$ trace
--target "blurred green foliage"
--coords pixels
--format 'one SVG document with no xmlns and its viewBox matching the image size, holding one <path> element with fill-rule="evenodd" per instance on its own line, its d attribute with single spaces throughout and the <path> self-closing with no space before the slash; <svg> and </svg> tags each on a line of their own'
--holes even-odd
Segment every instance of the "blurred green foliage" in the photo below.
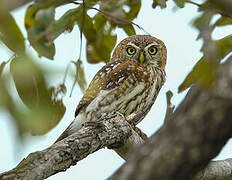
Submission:
<svg viewBox="0 0 232 180">
<path fill-rule="evenodd" d="M 116 44 L 117 36 L 115 33 L 116 28 L 121 28 L 128 36 L 136 34 L 134 26 L 140 27 L 132 22 L 140 13 L 141 4 L 141 0 L 87 0 L 83 1 L 63 0 L 37 0 L 28 7 L 25 13 L 24 22 L 27 34 L 27 40 L 23 35 L 20 29 L 11 14 L 6 11 L 0 12 L 0 41 L 11 50 L 14 55 L 10 60 L 2 61 L 0 65 L 0 108 L 8 111 L 16 123 L 21 134 L 27 132 L 34 134 L 44 134 L 57 125 L 62 118 L 66 109 L 63 103 L 63 98 L 66 94 L 66 89 L 65 82 L 59 85 L 52 87 L 48 87 L 48 78 L 42 67 L 37 64 L 34 57 L 28 55 L 25 41 L 29 41 L 30 44 L 38 54 L 39 57 L 45 57 L 49 60 L 53 60 L 56 50 L 54 41 L 65 32 L 72 32 L 74 26 L 78 26 L 79 30 L 86 40 L 86 55 L 88 63 L 108 62 L 112 51 Z M 199 32 L 199 39 L 203 39 L 203 44 L 202 51 L 203 55 L 183 82 L 179 87 L 179 92 L 183 91 L 189 87 L 194 83 L 198 83 L 203 88 L 210 88 L 217 77 L 217 67 L 221 60 L 232 51 L 232 35 L 214 41 L 211 36 L 215 29 L 228 25 L 232 25 L 232 19 L 230 15 L 220 7 L 218 7 L 208 0 L 201 4 L 188 0 L 173 0 L 178 8 L 184 8 L 187 3 L 198 6 L 201 15 L 193 20 L 193 26 L 197 28 Z M 80 57 L 76 62 L 72 61 L 76 68 L 75 82 L 77 82 L 83 92 L 86 88 L 86 83 L 84 71 Z M 75 8 L 67 10 L 60 18 L 56 19 L 56 8 L 70 3 L 76 4 Z M 9 86 L 11 77 L 12 77 L 19 97 L 23 103 L 18 103 L 13 96 Z M 167 0 L 152 0 L 152 8 L 167 8 Z M 219 13 L 220 17 L 212 25 L 212 18 Z M 88 10 L 96 11 L 95 15 L 89 15 Z M 82 44 L 82 36 L 79 43 Z M 7 66 L 11 68 L 7 72 Z"/>
</svg>

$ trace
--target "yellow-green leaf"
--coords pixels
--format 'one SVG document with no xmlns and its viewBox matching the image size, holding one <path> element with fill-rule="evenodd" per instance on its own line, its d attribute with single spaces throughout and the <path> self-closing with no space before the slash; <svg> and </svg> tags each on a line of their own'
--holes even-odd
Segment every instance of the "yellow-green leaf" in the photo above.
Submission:
<svg viewBox="0 0 232 180">
<path fill-rule="evenodd" d="M 197 83 L 203 88 L 205 89 L 209 89 L 216 78 L 217 74 L 218 65 L 216 62 L 204 59 L 205 58 L 201 58 L 194 67 L 193 69 L 188 75 L 178 88 L 178 91 L 179 93 L 185 90 L 191 86 L 192 84 Z"/>
<path fill-rule="evenodd" d="M 11 15 L 10 13 L 4 13 L 0 15 L 0 38 L 7 47 L 15 53 L 20 54 L 24 53 L 25 51 L 25 43 L 23 35 L 15 20 Z"/>
<path fill-rule="evenodd" d="M 125 25 L 122 27 L 125 32 L 128 36 L 131 36 L 136 34 L 134 27 L 131 25 Z"/>
<path fill-rule="evenodd" d="M 231 17 L 227 17 L 223 16 L 217 20 L 215 24 L 216 26 L 220 26 L 231 25 L 232 23 L 232 18 Z"/>
<path fill-rule="evenodd" d="M 65 107 L 61 99 L 58 99 L 60 91 L 59 88 L 48 88 L 46 82 L 45 77 L 41 69 L 30 57 L 25 55 L 26 56 L 17 56 L 11 61 L 10 68 L 11 73 L 19 96 L 22 101 L 28 108 L 21 107 L 20 114 L 16 115 L 21 117 L 19 119 L 19 124 L 21 131 L 25 132 L 29 132 L 35 135 L 39 134 L 43 134 L 47 132 L 51 129 L 56 126 L 63 116 L 65 111 Z"/>
<path fill-rule="evenodd" d="M 232 52 L 232 35 L 228 35 L 230 36 L 227 36 L 221 39 L 215 41 L 216 46 L 218 51 L 217 54 L 218 52 L 218 58 L 221 59 L 225 57 L 225 56 L 231 52 Z"/>
</svg>

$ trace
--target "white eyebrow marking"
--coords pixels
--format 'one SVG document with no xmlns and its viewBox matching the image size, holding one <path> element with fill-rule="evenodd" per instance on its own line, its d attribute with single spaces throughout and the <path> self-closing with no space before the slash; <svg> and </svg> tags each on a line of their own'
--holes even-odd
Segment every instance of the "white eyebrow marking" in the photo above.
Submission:
<svg viewBox="0 0 232 180">
<path fill-rule="evenodd" d="M 137 49 L 138 49 L 140 48 L 131 42 L 130 41 L 127 45 L 128 47 L 128 45 L 133 47 Z"/>
<path fill-rule="evenodd" d="M 157 48 L 158 44 L 155 42 L 152 43 L 148 45 L 144 48 L 146 50 L 150 48 L 152 46 L 156 46 Z"/>
</svg>

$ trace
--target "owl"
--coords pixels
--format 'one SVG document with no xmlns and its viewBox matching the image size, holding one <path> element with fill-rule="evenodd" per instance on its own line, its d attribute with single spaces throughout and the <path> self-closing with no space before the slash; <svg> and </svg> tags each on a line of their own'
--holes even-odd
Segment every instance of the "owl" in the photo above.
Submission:
<svg viewBox="0 0 232 180">
<path fill-rule="evenodd" d="M 136 126 L 146 115 L 152 107 L 159 92 L 165 81 L 165 69 L 167 53 L 166 47 L 162 41 L 149 35 L 135 35 L 126 38 L 119 43 L 114 50 L 111 60 L 97 72 L 83 96 L 76 109 L 74 121 L 70 125 L 64 132 L 57 141 L 62 139 L 77 131 L 81 128 L 83 123 L 90 121 L 95 121 L 99 119 L 103 113 L 115 111 L 120 113 L 127 117 L 132 114 L 139 114 L 139 118 L 136 118 L 136 122 L 129 122 Z M 103 49 L 102 53 L 104 53 Z"/>
</svg>

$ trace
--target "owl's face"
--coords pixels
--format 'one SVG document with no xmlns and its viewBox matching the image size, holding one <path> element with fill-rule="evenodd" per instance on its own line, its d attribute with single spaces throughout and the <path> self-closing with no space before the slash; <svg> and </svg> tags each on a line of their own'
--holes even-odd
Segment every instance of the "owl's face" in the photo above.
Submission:
<svg viewBox="0 0 232 180">
<path fill-rule="evenodd" d="M 159 68 L 162 69 L 165 67 L 166 63 L 166 57 L 167 51 L 165 46 L 163 42 L 160 40 L 154 37 L 147 35 L 134 35 L 136 36 L 131 36 L 123 40 L 118 44 L 113 53 L 113 55 L 111 61 L 118 60 L 132 60 L 146 66 L 146 65 Z"/>
</svg>

